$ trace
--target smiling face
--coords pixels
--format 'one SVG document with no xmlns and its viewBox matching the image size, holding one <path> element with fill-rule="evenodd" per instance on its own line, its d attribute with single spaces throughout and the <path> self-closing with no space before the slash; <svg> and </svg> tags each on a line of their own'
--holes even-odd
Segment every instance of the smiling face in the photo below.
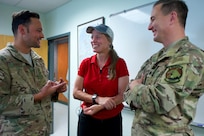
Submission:
<svg viewBox="0 0 204 136">
<path fill-rule="evenodd" d="M 154 6 L 151 14 L 150 23 L 148 27 L 148 30 L 151 30 L 153 32 L 154 40 L 154 41 L 162 43 L 164 43 L 165 39 L 166 39 L 165 36 L 168 35 L 168 30 L 170 21 L 170 17 L 169 14 L 165 15 L 164 16 L 161 10 L 161 4 Z"/>
<path fill-rule="evenodd" d="M 40 20 L 36 18 L 31 18 L 31 22 L 28 25 L 24 26 L 23 40 L 25 44 L 28 48 L 39 48 L 40 46 L 40 41 L 43 37 L 44 39 L 44 36 L 42 30 L 42 26 Z"/>
<path fill-rule="evenodd" d="M 106 53 L 108 52 L 110 48 L 110 44 L 111 44 L 107 37 L 103 34 L 95 30 L 93 30 L 92 33 L 91 39 L 92 37 L 91 43 L 93 50 L 93 52 L 98 53 Z"/>
</svg>

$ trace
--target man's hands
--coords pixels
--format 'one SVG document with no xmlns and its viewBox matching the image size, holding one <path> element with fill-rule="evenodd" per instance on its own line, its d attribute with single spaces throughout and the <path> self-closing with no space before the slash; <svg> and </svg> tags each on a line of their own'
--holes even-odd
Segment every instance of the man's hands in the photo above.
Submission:
<svg viewBox="0 0 204 136">
<path fill-rule="evenodd" d="M 60 81 L 56 81 L 56 82 L 49 80 L 47 82 L 43 88 L 42 87 L 39 93 L 34 95 L 34 101 L 36 102 L 40 101 L 44 98 L 52 95 L 53 93 L 58 92 L 58 93 L 65 92 L 67 88 L 66 86 L 66 82 L 64 82 L 61 78 Z"/>
<path fill-rule="evenodd" d="M 55 82 L 56 84 L 60 84 L 65 83 L 65 84 L 60 87 L 56 90 L 56 92 L 61 93 L 65 92 L 67 89 L 67 84 L 66 86 L 65 80 L 64 82 L 62 78 L 60 78 L 60 80 Z"/>
<path fill-rule="evenodd" d="M 138 79 L 131 80 L 131 82 L 129 84 L 129 89 L 131 90 L 137 85 L 142 84 L 142 83 L 144 79 L 144 75 L 143 75 Z"/>
</svg>

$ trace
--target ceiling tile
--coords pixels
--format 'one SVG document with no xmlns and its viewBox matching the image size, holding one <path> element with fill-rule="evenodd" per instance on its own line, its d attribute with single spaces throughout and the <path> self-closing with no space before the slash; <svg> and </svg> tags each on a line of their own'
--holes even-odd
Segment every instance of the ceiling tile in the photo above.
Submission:
<svg viewBox="0 0 204 136">
<path fill-rule="evenodd" d="M 14 6 L 20 2 L 22 0 L 0 0 L 0 3 L 11 5 L 15 5 Z"/>
<path fill-rule="evenodd" d="M 1 3 L 9 5 L 14 6 L 21 8 L 28 9 L 26 10 L 31 10 L 37 12 L 45 13 L 57 8 L 71 1 L 72 0 L 0 0 L 0 4 Z"/>
</svg>

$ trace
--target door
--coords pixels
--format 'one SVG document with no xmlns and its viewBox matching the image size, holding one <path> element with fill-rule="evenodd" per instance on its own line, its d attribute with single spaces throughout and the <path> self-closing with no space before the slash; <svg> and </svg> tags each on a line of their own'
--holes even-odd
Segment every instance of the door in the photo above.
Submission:
<svg viewBox="0 0 204 136">
<path fill-rule="evenodd" d="M 48 40 L 48 61 L 49 79 L 52 80 L 59 80 L 60 78 L 60 77 L 67 82 L 67 91 L 64 93 L 60 93 L 58 98 L 58 102 L 63 103 L 61 104 L 66 104 L 68 109 L 68 121 L 68 129 L 69 127 L 69 88 L 69 78 L 70 80 L 69 73 L 69 67 L 70 69 L 69 62 L 69 56 L 70 58 L 69 51 L 70 47 L 69 42 L 70 34 L 68 33 L 61 35 L 46 39 Z M 54 127 L 53 123 L 51 127 L 52 129 L 52 134 L 54 131 Z M 54 116 L 54 111 L 53 113 L 53 118 Z M 68 134 L 69 136 L 69 132 L 68 130 Z"/>
<path fill-rule="evenodd" d="M 68 77 L 69 73 L 69 49 L 68 40 L 68 36 L 64 36 L 62 37 L 58 37 L 51 40 L 48 39 L 49 51 L 49 65 L 48 69 L 50 74 L 49 75 L 51 80 L 58 81 L 61 77 L 66 83 L 67 81 L 67 85 L 69 85 Z M 66 104 L 68 104 L 68 91 L 59 94 L 58 101 L 59 102 Z M 67 87 L 68 89 L 68 86 Z"/>
<path fill-rule="evenodd" d="M 56 67 L 54 73 L 54 77 L 57 82 L 61 77 L 64 81 L 66 81 L 67 85 L 68 83 L 69 85 L 67 76 L 68 72 L 68 46 L 67 39 L 63 39 L 62 41 L 56 43 L 56 51 L 57 53 L 55 54 L 56 60 L 56 65 L 53 65 Z M 67 105 L 68 101 L 68 97 L 67 92 L 63 93 L 60 93 L 58 99 L 59 102 L 66 103 Z"/>
</svg>

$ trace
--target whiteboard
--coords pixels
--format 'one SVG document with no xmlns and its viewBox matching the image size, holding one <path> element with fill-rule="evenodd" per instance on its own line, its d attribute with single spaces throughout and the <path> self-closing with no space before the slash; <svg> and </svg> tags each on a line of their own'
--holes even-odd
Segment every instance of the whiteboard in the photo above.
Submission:
<svg viewBox="0 0 204 136">
<path fill-rule="evenodd" d="M 151 3 L 146 5 L 127 10 L 114 14 L 110 15 L 110 20 L 108 25 L 113 29 L 114 33 L 114 38 L 113 42 L 114 48 L 117 52 L 120 57 L 124 58 L 127 64 L 130 75 L 130 79 L 134 79 L 141 66 L 148 58 L 161 49 L 163 45 L 159 43 L 153 41 L 153 36 L 152 32 L 148 30 L 148 26 L 150 21 L 150 16 L 153 4 Z M 202 0 L 196 0 L 196 2 L 192 2 L 192 0 L 184 0 L 188 6 L 189 10 L 186 27 L 186 34 L 189 38 L 192 43 L 201 48 L 204 49 L 204 17 L 202 9 L 203 9 L 204 1 Z M 204 105 L 203 107 L 204 100 L 204 96 L 201 97 L 197 106 L 197 110 L 195 118 L 193 122 L 201 124 L 204 124 Z"/>
</svg>

